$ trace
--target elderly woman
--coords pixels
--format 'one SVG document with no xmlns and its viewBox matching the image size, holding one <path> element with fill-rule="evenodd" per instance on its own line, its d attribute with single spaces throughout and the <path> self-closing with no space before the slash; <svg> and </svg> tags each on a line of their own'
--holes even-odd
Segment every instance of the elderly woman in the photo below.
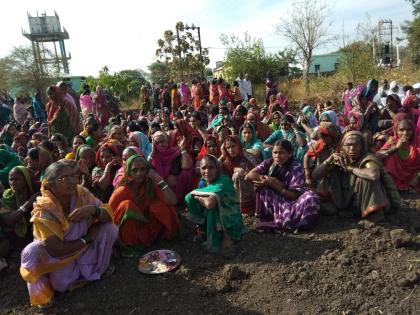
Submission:
<svg viewBox="0 0 420 315">
<path fill-rule="evenodd" d="M 271 135 L 271 128 L 267 125 L 263 123 L 260 117 L 257 113 L 253 112 L 248 112 L 247 116 L 246 117 L 246 122 L 254 126 L 257 138 L 263 142 Z"/>
<path fill-rule="evenodd" d="M 32 205 L 36 197 L 35 190 L 35 186 L 27 169 L 23 166 L 16 166 L 9 172 L 9 183 L 11 188 L 4 191 L 1 199 L 0 210 L 0 238 L 4 237 L 7 241 L 8 245 L 17 246 L 25 245 L 31 240 L 32 230 L 29 223 L 30 213 L 32 209 Z M 6 253 L 0 253 L 0 257 L 4 257 Z"/>
<path fill-rule="evenodd" d="M 232 184 L 232 182 L 228 176 L 222 175 L 219 162 L 214 156 L 206 155 L 200 162 L 200 167 L 201 175 L 205 183 L 205 187 L 199 188 L 194 190 L 186 196 L 185 201 L 188 212 L 187 216 L 193 222 L 199 225 L 203 232 L 207 249 L 211 252 L 216 252 L 222 249 L 222 253 L 229 250 L 233 244 L 233 240 L 238 240 L 246 231 L 240 211 L 238 199 Z"/>
<path fill-rule="evenodd" d="M 256 210 L 261 222 L 257 225 L 257 229 L 263 231 L 278 231 L 285 230 L 292 231 L 312 227 L 317 220 L 319 211 L 319 197 L 313 192 L 304 188 L 304 174 L 302 166 L 293 158 L 293 146 L 289 141 L 284 139 L 276 142 L 273 147 L 272 154 L 273 158 L 266 160 L 247 174 L 246 179 L 252 181 L 257 189 L 256 193 L 257 197 Z"/>
<path fill-rule="evenodd" d="M 400 204 L 400 198 L 396 188 L 382 164 L 374 155 L 368 153 L 365 139 L 362 133 L 358 131 L 350 131 L 344 134 L 341 144 L 342 149 L 340 153 L 334 153 L 322 163 L 317 166 L 312 175 L 314 179 L 321 179 L 328 176 L 331 179 L 329 189 L 329 201 L 321 204 L 321 209 L 323 208 L 324 213 L 332 214 L 347 209 L 352 209 L 354 213 L 361 217 L 374 221 L 380 221 L 384 219 L 384 213 L 391 208 L 398 208 Z"/>
<path fill-rule="evenodd" d="M 122 153 L 122 164 L 121 166 L 116 173 L 113 180 L 113 184 L 114 188 L 117 188 L 120 184 L 124 177 L 125 171 L 125 164 L 129 157 L 133 155 L 139 155 L 144 157 L 143 153 L 140 149 L 140 148 L 132 146 L 128 146 L 130 147 L 125 148 Z"/>
<path fill-rule="evenodd" d="M 237 136 L 228 136 L 225 140 L 222 146 L 222 156 L 220 159 L 222 172 L 232 178 L 234 188 L 239 197 L 241 213 L 248 215 L 253 215 L 255 211 L 255 194 L 253 185 L 251 181 L 246 181 L 245 177 L 249 171 L 253 169 L 256 165 L 256 163 L 252 156 L 242 148 L 240 141 Z"/>
<path fill-rule="evenodd" d="M 78 184 L 80 177 L 80 172 L 75 161 L 69 160 L 61 160 L 50 165 L 46 171 L 41 190 L 41 195 L 35 202 L 31 220 L 33 224 L 34 240 L 22 251 L 20 272 L 24 280 L 28 282 L 28 288 L 31 305 L 46 307 L 52 304 L 55 291 L 64 292 L 83 282 L 96 280 L 100 279 L 109 266 L 111 257 L 112 247 L 118 236 L 118 229 L 112 222 L 112 213 L 109 207 L 103 204 L 86 189 Z"/>
<path fill-rule="evenodd" d="M 420 132 L 416 128 L 410 116 L 404 113 L 399 113 L 394 117 L 393 124 L 394 135 L 387 142 L 378 153 L 383 160 L 386 169 L 391 176 L 398 190 L 403 191 L 407 191 L 412 188 L 420 192 L 420 138 L 415 136 Z"/>
<path fill-rule="evenodd" d="M 180 145 L 181 149 L 174 146 L 170 146 L 169 137 L 165 132 L 159 131 L 153 135 L 153 148 L 149 158 L 154 169 L 168 184 L 175 193 L 177 197 L 178 203 L 182 204 L 186 194 L 193 189 L 193 183 L 192 178 L 194 174 L 194 166 L 190 155 L 188 154 L 185 141 L 182 140 Z"/>
<path fill-rule="evenodd" d="M 138 254 L 142 248 L 151 246 L 152 243 L 162 232 L 165 239 L 172 239 L 180 229 L 180 224 L 174 207 L 177 202 L 176 196 L 169 186 L 151 167 L 144 157 L 135 154 L 129 157 L 125 164 L 125 169 L 124 178 L 117 189 L 113 193 L 110 199 L 109 204 L 114 213 L 115 221 L 119 227 L 119 237 L 123 250 L 130 254 Z"/>
<path fill-rule="evenodd" d="M 312 186 L 312 172 L 314 167 L 322 163 L 333 153 L 337 151 L 341 135 L 340 129 L 334 124 L 330 122 L 321 122 L 318 132 L 321 138 L 311 145 L 309 149 L 305 155 L 303 160 L 303 164 L 305 173 L 305 180 L 306 184 L 310 187 Z"/>
</svg>

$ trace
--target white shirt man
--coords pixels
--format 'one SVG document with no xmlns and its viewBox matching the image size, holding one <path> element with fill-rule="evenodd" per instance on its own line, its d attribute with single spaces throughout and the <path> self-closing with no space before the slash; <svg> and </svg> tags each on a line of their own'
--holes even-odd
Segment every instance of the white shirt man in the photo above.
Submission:
<svg viewBox="0 0 420 315">
<path fill-rule="evenodd" d="M 245 91 L 244 86 L 244 80 L 242 80 L 241 75 L 238 75 L 237 79 L 236 77 L 236 80 L 238 83 L 242 98 L 243 101 L 247 101 L 248 99 L 248 97 Z"/>
<path fill-rule="evenodd" d="M 246 73 L 243 82 L 244 91 L 247 95 L 248 100 L 249 99 L 252 98 L 252 85 L 250 80 L 249 79 L 249 75 L 247 74 Z"/>
</svg>

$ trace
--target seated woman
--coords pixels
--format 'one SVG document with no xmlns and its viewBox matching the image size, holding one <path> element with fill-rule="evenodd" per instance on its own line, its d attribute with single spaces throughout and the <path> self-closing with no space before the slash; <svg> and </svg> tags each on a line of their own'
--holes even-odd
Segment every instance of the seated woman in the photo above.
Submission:
<svg viewBox="0 0 420 315">
<path fill-rule="evenodd" d="M 320 139 L 316 141 L 313 145 L 311 145 L 308 151 L 305 155 L 303 164 L 305 173 L 305 181 L 308 187 L 312 187 L 312 172 L 314 168 L 322 163 L 333 153 L 338 149 L 341 133 L 339 127 L 330 122 L 321 122 L 318 132 L 320 135 Z M 318 188 L 318 194 L 322 195 Z M 315 185 L 316 188 L 319 185 Z"/>
<path fill-rule="evenodd" d="M 9 185 L 9 180 L 8 182 L 9 174 L 10 170 L 14 167 L 22 164 L 20 160 L 18 155 L 12 152 L 10 152 L 4 149 L 0 149 L 0 184 L 4 185 L 2 186 L 8 189 Z"/>
<path fill-rule="evenodd" d="M 23 279 L 27 282 L 31 305 L 46 307 L 52 304 L 55 291 L 63 292 L 78 286 L 83 283 L 100 279 L 110 265 L 112 247 L 118 236 L 118 229 L 112 222 L 112 213 L 109 207 L 103 204 L 86 189 L 78 184 L 80 177 L 80 172 L 75 161 L 69 160 L 61 160 L 52 164 L 47 168 L 41 189 L 41 195 L 34 204 L 31 221 L 33 225 L 34 241 L 24 248 L 21 254 L 21 265 L 20 272 Z"/>
<path fill-rule="evenodd" d="M 122 153 L 122 163 L 121 167 L 117 171 L 113 180 L 113 184 L 114 188 L 117 188 L 120 184 L 124 177 L 125 169 L 125 164 L 129 157 L 133 155 L 139 155 L 144 157 L 143 152 L 137 147 L 132 146 L 125 148 Z"/>
<path fill-rule="evenodd" d="M 222 172 L 232 178 L 233 184 L 234 187 L 239 196 L 241 213 L 248 215 L 253 215 L 255 212 L 255 195 L 253 183 L 244 179 L 249 171 L 253 169 L 257 164 L 250 154 L 242 148 L 240 141 L 237 136 L 228 136 L 225 140 L 222 146 L 222 156 L 220 159 Z"/>
<path fill-rule="evenodd" d="M 78 147 L 85 144 L 85 138 L 79 135 L 76 135 L 73 139 L 71 152 L 67 153 L 65 157 L 65 159 L 69 159 L 74 160 Z"/>
<path fill-rule="evenodd" d="M 60 158 L 65 158 L 65 157 L 69 152 L 70 151 L 67 143 L 67 139 L 63 135 L 59 133 L 55 133 L 51 138 L 50 140 L 58 149 Z"/>
<path fill-rule="evenodd" d="M 274 132 L 278 130 L 280 130 L 281 126 L 281 119 L 282 115 L 279 111 L 275 111 L 271 116 L 271 122 L 269 126 L 271 128 L 272 132 Z"/>
<path fill-rule="evenodd" d="M 0 142 L 9 146 L 12 146 L 14 137 L 18 134 L 18 131 L 15 124 L 10 123 L 5 125 L 0 133 Z"/>
<path fill-rule="evenodd" d="M 378 124 L 378 130 L 381 131 L 388 131 L 392 134 L 393 120 L 394 118 L 402 108 L 401 101 L 400 97 L 395 94 L 391 94 L 386 97 L 385 102 L 385 108 L 383 108 L 380 112 Z"/>
<path fill-rule="evenodd" d="M 11 188 L 4 191 L 0 202 L 0 237 L 7 241 L 7 247 L 11 247 L 13 248 L 25 245 L 32 240 L 32 230 L 29 221 L 33 203 L 36 197 L 36 191 L 35 186 L 27 169 L 23 166 L 16 166 L 9 172 L 9 183 Z M 0 258 L 5 256 L 6 253 L 0 253 Z"/>
<path fill-rule="evenodd" d="M 264 160 L 264 152 L 262 144 L 260 140 L 256 137 L 256 133 L 254 128 L 252 124 L 248 123 L 244 123 L 239 132 L 239 136 L 240 142 L 243 148 L 253 158 L 255 165 L 263 160 Z"/>
<path fill-rule="evenodd" d="M 420 143 L 418 143 L 420 140 L 416 135 L 416 129 L 410 116 L 404 113 L 398 113 L 394 118 L 393 123 L 394 135 L 389 139 L 378 153 L 378 154 L 383 161 L 386 169 L 391 176 L 396 186 L 399 191 L 407 191 L 411 188 L 420 192 Z"/>
<path fill-rule="evenodd" d="M 384 213 L 391 208 L 397 208 L 400 204 L 400 198 L 395 186 L 378 158 L 368 152 L 366 142 L 362 133 L 358 131 L 349 131 L 344 134 L 341 145 L 342 149 L 340 153 L 334 153 L 321 164 L 316 167 L 312 174 L 314 179 L 320 180 L 328 176 L 330 180 L 329 193 L 329 201 L 321 203 L 321 209 L 324 213 L 333 214 L 343 210 L 352 209 L 355 214 L 361 217 L 374 221 L 379 221 L 384 219 Z"/>
<path fill-rule="evenodd" d="M 194 174 L 193 162 L 184 145 L 186 141 L 181 141 L 181 149 L 174 146 L 170 146 L 168 136 L 165 132 L 159 131 L 153 135 L 153 148 L 149 158 L 154 169 L 168 184 L 169 186 L 176 194 L 178 203 L 182 204 L 186 194 L 190 192 L 194 188 L 192 179 Z"/>
<path fill-rule="evenodd" d="M 203 157 L 200 163 L 200 168 L 201 174 L 206 186 L 202 188 L 195 189 L 185 197 L 185 201 L 188 213 L 187 216 L 193 222 L 200 225 L 205 238 L 205 245 L 210 252 L 224 251 L 229 249 L 233 245 L 233 241 L 239 240 L 246 231 L 240 211 L 239 206 L 239 202 L 231 181 L 229 177 L 221 174 L 219 161 L 213 156 L 209 155 Z"/>
<path fill-rule="evenodd" d="M 271 128 L 267 125 L 263 123 L 258 113 L 259 112 L 251 112 L 248 109 L 248 113 L 246 117 L 246 121 L 245 122 L 250 124 L 253 125 L 254 129 L 256 133 L 256 137 L 261 141 L 263 142 L 270 136 L 271 132 Z"/>
<path fill-rule="evenodd" d="M 109 204 L 113 211 L 116 224 L 119 226 L 119 238 L 122 249 L 129 254 L 138 254 L 142 248 L 151 246 L 152 242 L 162 233 L 165 239 L 172 239 L 180 229 L 180 224 L 174 207 L 177 202 L 176 196 L 165 181 L 152 169 L 144 157 L 137 155 L 131 155 L 126 162 L 124 178 L 120 185 L 113 193 L 110 199 Z"/>
<path fill-rule="evenodd" d="M 280 126 L 281 124 L 281 129 L 276 131 L 272 134 L 265 140 L 263 144 L 265 153 L 266 156 L 270 156 L 274 143 L 281 139 L 288 140 L 292 145 L 295 159 L 302 164 L 304 156 L 307 150 L 307 142 L 304 134 L 296 129 L 294 126 L 294 119 L 291 115 L 285 114 L 281 119 Z"/>
<path fill-rule="evenodd" d="M 106 203 L 109 199 L 114 189 L 112 181 L 115 176 L 117 171 L 120 167 L 122 162 L 121 156 L 123 149 L 123 145 L 116 140 L 110 139 L 107 143 L 103 144 L 96 153 L 96 167 L 93 168 L 92 173 L 92 192 L 97 198 Z"/>
<path fill-rule="evenodd" d="M 147 136 L 143 133 L 139 131 L 135 131 L 130 133 L 128 138 L 128 142 L 130 146 L 139 148 L 142 152 L 143 155 L 147 158 L 150 154 L 152 150 L 152 145 L 149 140 Z"/>
<path fill-rule="evenodd" d="M 260 222 L 257 226 L 257 230 L 268 231 L 276 231 L 283 230 L 294 231 L 312 227 L 315 223 L 318 217 L 319 211 L 319 198 L 314 192 L 304 188 L 304 174 L 302 166 L 293 158 L 293 148 L 291 143 L 285 139 L 275 142 L 272 152 L 273 158 L 266 160 L 247 174 L 246 179 L 252 180 L 257 188 L 256 193 L 257 197 L 256 210 L 260 218 Z"/>
<path fill-rule="evenodd" d="M 96 155 L 94 150 L 88 145 L 84 144 L 79 146 L 76 152 L 75 159 L 78 163 L 82 178 L 82 183 L 81 181 L 82 186 L 92 191 L 92 172 L 95 165 L 95 161 Z"/>
<path fill-rule="evenodd" d="M 201 159 L 206 155 L 210 154 L 218 158 L 222 155 L 219 143 L 216 137 L 212 135 L 209 135 L 204 141 L 204 143 L 197 157 L 197 161 L 195 167 L 195 172 L 197 176 L 200 176 L 200 171 L 199 167 Z"/>
</svg>

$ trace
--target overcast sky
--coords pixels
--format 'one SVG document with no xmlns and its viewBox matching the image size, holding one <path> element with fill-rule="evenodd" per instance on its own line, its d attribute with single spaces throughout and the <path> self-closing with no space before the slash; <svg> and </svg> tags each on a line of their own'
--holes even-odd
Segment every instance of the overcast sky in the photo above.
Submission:
<svg viewBox="0 0 420 315">
<path fill-rule="evenodd" d="M 60 17 L 61 25 L 69 31 L 70 39 L 65 41 L 66 49 L 71 53 L 70 72 L 76 75 L 95 75 L 106 64 L 112 71 L 139 68 L 147 71 L 147 66 L 155 60 L 154 54 L 157 47 L 157 41 L 166 29 L 174 29 L 177 21 L 201 26 L 202 47 L 209 47 L 210 57 L 210 66 L 214 67 L 216 61 L 223 60 L 224 50 L 219 38 L 221 33 L 234 34 L 242 37 L 246 30 L 251 36 L 261 38 L 269 51 L 276 51 L 289 45 L 285 40 L 274 33 L 274 26 L 280 18 L 287 15 L 291 7 L 292 0 L 220 0 L 134 1 L 125 0 L 113 1 L 90 1 L 14 0 L 12 1 L 1 1 L 2 13 L 0 20 L 0 57 L 6 56 L 14 46 L 29 45 L 29 40 L 22 36 L 22 29 L 29 30 L 27 12 L 33 16 L 45 12 L 49 15 L 53 15 L 55 10 Z M 327 2 L 333 4 L 331 17 L 332 23 L 331 32 L 340 35 L 344 26 L 344 32 L 352 36 L 357 23 L 366 19 L 366 14 L 370 15 L 372 21 L 376 24 L 379 19 L 392 19 L 395 26 L 412 19 L 411 6 L 406 0 L 338 0 Z M 337 48 L 338 43 L 317 51 L 321 53 L 331 51 Z"/>
</svg>

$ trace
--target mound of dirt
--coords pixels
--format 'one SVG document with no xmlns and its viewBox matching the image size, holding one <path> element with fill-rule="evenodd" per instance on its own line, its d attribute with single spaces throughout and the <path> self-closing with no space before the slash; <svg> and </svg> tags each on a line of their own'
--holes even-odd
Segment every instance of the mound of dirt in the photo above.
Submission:
<svg viewBox="0 0 420 315">
<path fill-rule="evenodd" d="M 182 265 L 174 272 L 157 276 L 143 275 L 137 271 L 137 259 L 124 258 L 114 261 L 118 270 L 111 276 L 71 292 L 56 295 L 54 306 L 44 314 L 278 314 L 420 314 L 420 256 L 420 195 L 413 195 L 404 199 L 404 208 L 388 216 L 386 223 L 376 224 L 354 218 L 342 217 L 322 217 L 314 230 L 297 234 L 256 234 L 253 229 L 257 219 L 246 219 L 251 231 L 237 245 L 237 255 L 231 259 L 209 254 L 197 243 L 193 243 L 192 226 L 182 217 L 184 234 L 178 241 L 157 243 L 153 248 L 171 248 L 182 256 Z M 29 306 L 26 284 L 18 274 L 19 260 L 17 256 L 11 260 L 11 266 L 0 274 L 0 314 L 39 314 L 43 312 Z"/>
</svg>

